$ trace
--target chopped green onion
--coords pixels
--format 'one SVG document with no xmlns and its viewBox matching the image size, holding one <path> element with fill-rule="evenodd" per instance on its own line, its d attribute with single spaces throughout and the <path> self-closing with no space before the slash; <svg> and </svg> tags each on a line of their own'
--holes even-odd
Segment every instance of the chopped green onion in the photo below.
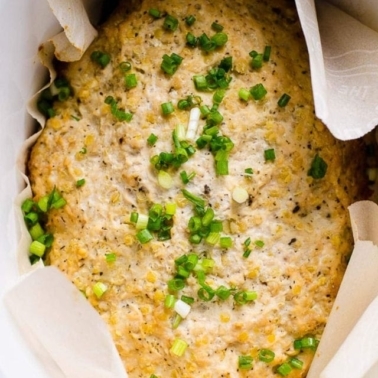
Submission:
<svg viewBox="0 0 378 378">
<path fill-rule="evenodd" d="M 208 236 L 207 236 L 205 240 L 207 244 L 214 245 L 218 243 L 220 239 L 220 234 L 216 232 L 210 232 Z"/>
<path fill-rule="evenodd" d="M 172 323 L 172 328 L 175 329 L 179 326 L 182 320 L 182 317 L 178 314 L 176 313 Z"/>
<path fill-rule="evenodd" d="M 155 134 L 151 133 L 147 139 L 147 141 L 148 145 L 152 146 L 157 142 L 158 138 Z"/>
<path fill-rule="evenodd" d="M 148 220 L 148 216 L 144 214 L 140 214 L 133 212 L 132 212 L 130 217 L 130 221 L 133 222 L 136 218 L 136 228 L 137 230 L 141 230 L 147 228 Z M 137 216 L 134 215 L 136 214 Z"/>
<path fill-rule="evenodd" d="M 254 291 L 240 291 L 234 294 L 234 299 L 237 304 L 242 305 L 255 300 L 257 299 L 257 293 Z"/>
<path fill-rule="evenodd" d="M 265 96 L 267 93 L 267 91 L 263 85 L 264 84 L 259 83 L 252 87 L 249 91 L 255 101 L 260 100 L 265 97 Z"/>
<path fill-rule="evenodd" d="M 268 149 L 264 151 L 264 155 L 265 161 L 274 161 L 276 157 L 275 154 L 275 150 L 273 149 Z"/>
<path fill-rule="evenodd" d="M 166 203 L 165 207 L 165 211 L 166 215 L 173 216 L 176 212 L 176 207 L 177 207 L 176 203 Z"/>
<path fill-rule="evenodd" d="M 202 238 L 202 237 L 197 234 L 194 234 L 190 235 L 189 239 L 190 243 L 195 244 L 199 244 L 201 242 Z"/>
<path fill-rule="evenodd" d="M 137 85 L 137 78 L 135 74 L 129 74 L 125 76 L 125 83 L 126 89 L 131 89 L 136 87 Z"/>
<path fill-rule="evenodd" d="M 188 304 L 189 304 L 189 305 L 194 303 L 194 298 L 192 297 L 187 296 L 183 295 L 182 294 L 181 299 L 182 301 Z"/>
<path fill-rule="evenodd" d="M 256 246 L 260 248 L 264 247 L 265 243 L 261 240 L 256 240 L 255 243 Z"/>
<path fill-rule="evenodd" d="M 109 64 L 110 60 L 111 59 L 109 54 L 99 51 L 93 51 L 91 55 L 91 60 L 98 64 L 103 68 L 104 68 Z"/>
<path fill-rule="evenodd" d="M 22 202 L 21 208 L 24 213 L 28 213 L 33 209 L 35 204 L 33 200 L 29 198 Z"/>
<path fill-rule="evenodd" d="M 136 235 L 136 237 L 141 244 L 145 244 L 147 243 L 153 239 L 153 237 L 149 230 L 147 229 L 142 229 L 144 230 L 140 230 Z"/>
<path fill-rule="evenodd" d="M 327 171 L 328 166 L 326 162 L 317 154 L 316 154 L 311 164 L 311 166 L 308 172 L 308 176 L 310 176 L 314 178 L 315 179 L 319 179 L 324 178 L 325 175 Z"/>
<path fill-rule="evenodd" d="M 135 223 L 135 225 L 138 221 L 139 215 L 137 212 L 132 212 L 130 215 L 130 221 L 131 223 Z M 143 226 L 147 226 L 147 222 L 146 224 L 141 227 L 142 228 L 146 228 Z M 146 221 L 146 219 L 143 220 Z"/>
<path fill-rule="evenodd" d="M 253 169 L 251 168 L 246 168 L 244 171 L 245 174 L 248 175 L 252 175 L 253 173 Z"/>
<path fill-rule="evenodd" d="M 175 259 L 175 264 L 177 265 L 181 265 L 185 263 L 188 259 L 188 256 L 184 254 L 185 255 L 180 256 L 179 258 Z"/>
<path fill-rule="evenodd" d="M 243 256 L 244 258 L 248 258 L 252 251 L 251 249 L 247 248 L 244 250 Z"/>
<path fill-rule="evenodd" d="M 195 47 L 197 45 L 198 39 L 190 32 L 188 32 L 186 36 L 186 43 L 188 46 Z"/>
<path fill-rule="evenodd" d="M 221 237 L 220 240 L 220 247 L 223 248 L 228 248 L 232 247 L 232 241 L 231 237 Z"/>
<path fill-rule="evenodd" d="M 39 209 L 43 212 L 47 212 L 49 209 L 49 196 L 44 196 L 40 198 L 37 203 Z"/>
<path fill-rule="evenodd" d="M 249 56 L 252 58 L 255 58 L 258 54 L 258 52 L 254 50 L 253 50 L 249 52 Z"/>
<path fill-rule="evenodd" d="M 216 110 L 212 110 L 208 115 L 207 118 L 207 124 L 210 125 L 216 125 L 220 124 L 223 120 L 223 117 L 220 112 Z"/>
<path fill-rule="evenodd" d="M 54 201 L 51 205 L 51 207 L 57 209 L 61 208 L 65 206 L 67 202 L 66 201 L 64 198 L 60 198 L 56 201 Z"/>
<path fill-rule="evenodd" d="M 215 290 L 213 290 L 210 286 L 206 285 L 203 285 L 198 291 L 197 293 L 199 298 L 204 301 L 211 301 L 215 295 Z"/>
<path fill-rule="evenodd" d="M 269 61 L 271 52 L 271 46 L 267 46 L 269 45 L 265 46 L 263 54 L 263 60 L 267 62 Z"/>
<path fill-rule="evenodd" d="M 193 253 L 188 255 L 187 260 L 188 261 L 184 262 L 184 268 L 188 271 L 193 271 L 196 266 L 198 262 L 198 255 L 197 255 Z"/>
<path fill-rule="evenodd" d="M 169 75 L 173 75 L 177 70 L 183 59 L 182 57 L 177 54 L 173 53 L 169 56 L 166 54 L 163 55 L 163 59 L 160 67 L 163 71 Z"/>
<path fill-rule="evenodd" d="M 289 360 L 289 364 L 294 368 L 297 369 L 302 369 L 304 364 L 305 363 L 297 358 L 293 357 Z"/>
<path fill-rule="evenodd" d="M 120 121 L 127 121 L 127 122 L 131 121 L 131 120 L 133 116 L 131 113 L 126 113 L 125 111 L 118 109 L 116 100 L 111 96 L 107 96 L 105 99 L 105 103 L 111 106 L 111 113 Z"/>
<path fill-rule="evenodd" d="M 206 210 L 204 215 L 203 216 L 201 221 L 203 226 L 209 226 L 214 217 L 214 210 L 210 207 L 209 206 Z"/>
<path fill-rule="evenodd" d="M 257 69 L 261 68 L 263 63 L 263 54 L 258 54 L 253 57 L 251 65 L 252 65 L 252 68 Z"/>
<path fill-rule="evenodd" d="M 106 253 L 105 256 L 106 262 L 109 263 L 115 262 L 117 257 L 115 253 L 113 252 L 111 253 Z"/>
<path fill-rule="evenodd" d="M 188 346 L 188 344 L 183 340 L 179 338 L 178 338 L 176 339 L 175 339 L 171 348 L 170 347 L 170 352 L 175 355 L 179 357 L 181 357 L 185 352 Z"/>
<path fill-rule="evenodd" d="M 220 89 L 216 90 L 213 96 L 213 102 L 216 104 L 220 104 L 222 101 L 224 97 L 226 92 L 225 89 Z"/>
<path fill-rule="evenodd" d="M 46 248 L 48 248 L 52 246 L 52 243 L 54 239 L 52 234 L 44 234 L 38 238 L 37 241 L 45 245 Z"/>
<path fill-rule="evenodd" d="M 223 230 L 223 225 L 222 221 L 217 220 L 213 220 L 210 224 L 210 232 L 222 232 Z"/>
<path fill-rule="evenodd" d="M 200 106 L 200 112 L 202 116 L 203 117 L 207 117 L 210 113 L 211 110 L 210 109 L 207 105 L 202 105 L 204 106 Z"/>
<path fill-rule="evenodd" d="M 152 8 L 150 8 L 148 12 L 149 15 L 156 19 L 160 18 L 161 17 L 161 13 L 158 9 Z"/>
<path fill-rule="evenodd" d="M 163 211 L 163 206 L 160 204 L 153 204 L 149 210 L 149 218 L 153 220 L 154 221 L 158 219 L 161 215 Z"/>
<path fill-rule="evenodd" d="M 227 72 L 232 69 L 232 56 L 230 56 L 222 59 L 219 65 L 219 68 L 223 69 L 226 73 Z"/>
<path fill-rule="evenodd" d="M 215 293 L 221 300 L 225 300 L 229 298 L 231 294 L 231 290 L 222 285 L 220 286 L 219 286 L 215 292 Z"/>
<path fill-rule="evenodd" d="M 247 102 L 249 100 L 251 96 L 250 92 L 246 89 L 245 88 L 241 88 L 238 93 L 239 98 L 242 100 Z"/>
<path fill-rule="evenodd" d="M 161 104 L 161 107 L 163 115 L 168 115 L 174 112 L 174 108 L 172 103 L 170 102 L 165 103 Z"/>
<path fill-rule="evenodd" d="M 154 374 L 152 374 L 151 373 L 150 378 L 160 378 Z"/>
<path fill-rule="evenodd" d="M 188 315 L 190 313 L 191 307 L 189 304 L 180 299 L 179 299 L 175 302 L 174 307 L 174 309 L 178 315 L 180 315 L 181 318 L 185 319 Z"/>
<path fill-rule="evenodd" d="M 181 173 L 180 171 L 180 176 L 182 181 L 184 184 L 188 184 L 190 180 L 194 178 L 195 176 L 195 172 L 193 172 L 188 175 L 186 171 L 182 171 Z"/>
<path fill-rule="evenodd" d="M 298 350 L 303 349 L 309 349 L 316 350 L 317 347 L 319 342 L 318 340 L 311 336 L 307 336 L 300 339 L 298 339 L 294 341 L 294 349 Z"/>
<path fill-rule="evenodd" d="M 100 299 L 102 296 L 107 290 L 108 289 L 107 285 L 99 281 L 93 286 L 93 292 L 98 299 Z"/>
<path fill-rule="evenodd" d="M 41 257 L 44 255 L 46 248 L 46 246 L 42 243 L 36 240 L 35 240 L 30 244 L 29 248 L 29 252 L 33 255 L 35 255 Z"/>
<path fill-rule="evenodd" d="M 190 273 L 190 272 L 186 270 L 183 266 L 179 265 L 178 267 L 177 265 L 177 276 L 185 279 L 189 277 Z"/>
<path fill-rule="evenodd" d="M 275 353 L 272 350 L 268 349 L 261 349 L 259 352 L 259 360 L 264 362 L 269 363 L 273 361 L 275 357 Z"/>
<path fill-rule="evenodd" d="M 190 15 L 186 17 L 185 20 L 185 21 L 188 26 L 192 26 L 196 20 L 195 16 L 191 15 Z"/>
<path fill-rule="evenodd" d="M 34 212 L 30 212 L 24 216 L 24 219 L 28 226 L 32 226 L 33 225 L 37 222 L 39 218 L 38 213 Z"/>
<path fill-rule="evenodd" d="M 191 202 L 196 206 L 202 207 L 202 209 L 205 205 L 205 201 L 201 198 L 191 193 L 185 189 L 182 189 L 182 192 L 185 198 Z"/>
<path fill-rule="evenodd" d="M 56 88 L 61 88 L 66 87 L 70 84 L 69 83 L 67 79 L 63 77 L 58 77 L 60 78 L 55 79 L 54 84 Z"/>
<path fill-rule="evenodd" d="M 284 362 L 284 363 L 279 366 L 278 365 L 277 372 L 282 376 L 286 376 L 290 374 L 292 370 L 292 369 L 288 362 Z"/>
<path fill-rule="evenodd" d="M 178 19 L 173 16 L 168 14 L 165 18 L 164 20 L 163 27 L 164 28 L 169 31 L 174 31 L 177 29 L 178 25 L 179 24 Z"/>
<path fill-rule="evenodd" d="M 193 78 L 194 83 L 197 90 L 207 90 L 208 88 L 208 86 L 207 81 L 205 76 L 201 75 L 194 75 Z"/>
<path fill-rule="evenodd" d="M 253 363 L 253 358 L 250 356 L 244 355 L 242 355 L 238 357 L 238 367 L 243 370 L 248 370 L 252 369 Z"/>
<path fill-rule="evenodd" d="M 189 219 L 188 226 L 189 231 L 193 233 L 194 232 L 198 231 L 201 227 L 202 223 L 201 218 L 197 216 L 194 216 Z"/>
<path fill-rule="evenodd" d="M 248 200 L 249 196 L 249 195 L 246 189 L 242 187 L 235 187 L 232 192 L 232 199 L 236 202 L 240 204 L 241 204 Z"/>
<path fill-rule="evenodd" d="M 291 98 L 292 97 L 285 93 L 280 97 L 280 99 L 278 101 L 278 106 L 281 107 L 285 107 L 287 105 Z"/>
<path fill-rule="evenodd" d="M 29 230 L 29 232 L 33 240 L 36 240 L 44 234 L 44 231 L 41 225 L 37 221 Z"/>
<path fill-rule="evenodd" d="M 130 70 L 131 68 L 132 67 L 130 62 L 126 61 L 120 63 L 119 68 L 122 72 L 126 72 Z"/>
<path fill-rule="evenodd" d="M 214 31 L 219 32 L 220 32 L 225 28 L 222 25 L 215 21 L 215 22 L 212 23 L 211 27 Z"/>
<path fill-rule="evenodd" d="M 216 174 L 219 175 L 228 175 L 229 172 L 228 167 L 228 160 L 220 160 L 216 161 Z"/>
<path fill-rule="evenodd" d="M 71 91 L 69 87 L 61 87 L 59 90 L 58 96 L 58 100 L 60 101 L 64 101 L 68 99 L 68 98 L 71 94 Z"/>
<path fill-rule="evenodd" d="M 80 187 L 84 185 L 86 181 L 85 180 L 84 178 L 77 180 L 76 185 L 76 187 Z"/>
<path fill-rule="evenodd" d="M 175 278 L 170 280 L 169 280 L 167 284 L 168 284 L 168 289 L 174 291 L 178 291 L 184 288 L 185 286 L 185 281 L 181 278 Z"/>
<path fill-rule="evenodd" d="M 86 154 L 87 152 L 87 151 L 86 147 L 84 147 L 78 152 L 81 154 Z"/>
<path fill-rule="evenodd" d="M 168 172 L 161 170 L 158 173 L 158 182 L 161 187 L 165 189 L 170 189 L 173 185 L 173 180 L 171 176 Z"/>
<path fill-rule="evenodd" d="M 165 308 L 173 308 L 176 300 L 174 295 L 170 294 L 168 294 L 165 298 L 164 304 Z"/>
<path fill-rule="evenodd" d="M 220 32 L 218 33 L 217 33 L 211 37 L 211 41 L 216 47 L 220 47 L 224 46 L 227 42 L 228 41 L 228 37 L 226 33 Z"/>
<path fill-rule="evenodd" d="M 214 42 L 205 34 L 207 33 L 203 33 L 202 35 L 198 37 L 198 41 L 199 47 L 203 50 L 207 52 L 214 50 L 216 46 Z"/>
</svg>

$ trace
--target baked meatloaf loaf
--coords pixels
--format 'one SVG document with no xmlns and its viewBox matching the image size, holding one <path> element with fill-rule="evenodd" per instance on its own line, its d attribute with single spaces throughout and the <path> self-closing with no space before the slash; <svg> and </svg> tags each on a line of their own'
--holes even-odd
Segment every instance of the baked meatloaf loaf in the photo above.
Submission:
<svg viewBox="0 0 378 378">
<path fill-rule="evenodd" d="M 352 247 L 352 239 L 347 206 L 363 196 L 365 182 L 363 148 L 360 141 L 337 141 L 314 115 L 307 51 L 293 2 L 257 0 L 180 0 L 160 1 L 124 1 L 100 29 L 99 36 L 79 62 L 59 66 L 59 78 L 49 93 L 56 99 L 46 113 L 50 116 L 31 153 L 28 165 L 34 199 L 38 201 L 54 189 L 64 198 L 66 206 L 48 211 L 45 227 L 55 238 L 44 262 L 57 266 L 81 290 L 107 323 L 130 377 L 305 377 L 343 275 Z"/>
</svg>

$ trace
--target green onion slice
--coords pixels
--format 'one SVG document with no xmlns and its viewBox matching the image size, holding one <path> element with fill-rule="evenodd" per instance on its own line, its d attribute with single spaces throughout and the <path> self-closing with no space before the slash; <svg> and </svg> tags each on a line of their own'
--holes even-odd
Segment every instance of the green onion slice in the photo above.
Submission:
<svg viewBox="0 0 378 378">
<path fill-rule="evenodd" d="M 146 244 L 147 243 L 153 239 L 153 237 L 149 230 L 147 229 L 142 229 L 144 230 L 140 230 L 136 235 L 137 240 L 142 244 Z"/>
<path fill-rule="evenodd" d="M 252 369 L 253 365 L 253 360 L 252 356 L 244 355 L 242 355 L 238 357 L 238 365 L 239 369 L 245 370 L 249 370 Z"/>
<path fill-rule="evenodd" d="M 272 350 L 268 349 L 261 349 L 259 352 L 259 360 L 264 362 L 269 363 L 273 361 L 275 357 L 275 353 Z"/>
<path fill-rule="evenodd" d="M 289 102 L 291 98 L 291 96 L 285 93 L 280 97 L 280 99 L 278 101 L 278 106 L 281 107 L 285 107 Z"/>
<path fill-rule="evenodd" d="M 178 338 L 176 339 L 175 339 L 171 348 L 170 347 L 170 352 L 175 355 L 179 357 L 181 357 L 185 352 L 188 346 L 188 344 L 183 340 L 179 338 Z"/>
</svg>

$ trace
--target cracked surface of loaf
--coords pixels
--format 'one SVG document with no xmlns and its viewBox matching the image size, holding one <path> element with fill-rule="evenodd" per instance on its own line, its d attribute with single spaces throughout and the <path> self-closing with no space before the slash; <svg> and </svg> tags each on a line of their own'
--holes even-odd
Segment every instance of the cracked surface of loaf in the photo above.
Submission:
<svg viewBox="0 0 378 378">
<path fill-rule="evenodd" d="M 55 239 L 46 261 L 60 268 L 86 296 L 107 323 L 130 377 L 238 377 L 274 377 L 276 367 L 295 355 L 305 363 L 303 369 L 293 369 L 289 377 L 305 377 L 314 352 L 293 350 L 293 341 L 307 334 L 320 338 L 352 249 L 352 241 L 347 206 L 360 198 L 363 179 L 361 145 L 359 141 L 337 142 L 314 114 L 307 53 L 293 2 L 283 1 L 221 1 L 159 1 L 145 0 L 122 5 L 100 29 L 100 35 L 80 61 L 62 67 L 60 73 L 69 80 L 74 94 L 67 101 L 54 103 L 56 116 L 50 118 L 32 150 L 28 166 L 34 196 L 36 200 L 56 187 L 67 201 L 66 207 L 48 213 L 47 227 Z M 172 132 L 178 124 L 188 125 L 189 111 L 176 109 L 177 101 L 192 94 L 201 96 L 203 104 L 212 105 L 213 92 L 198 92 L 193 85 L 193 75 L 205 74 L 227 56 L 233 57 L 232 80 L 218 109 L 224 118 L 220 128 L 222 134 L 230 137 L 235 145 L 229 156 L 229 175 L 216 176 L 213 155 L 206 149 L 199 149 L 178 171 L 171 171 L 174 186 L 164 190 L 158 183 L 157 172 L 150 162 L 151 157 L 163 151 L 172 151 Z M 192 275 L 181 293 L 195 298 L 188 317 L 173 329 L 174 310 L 164 308 L 164 299 L 168 292 L 167 283 L 175 273 L 175 259 L 190 252 L 213 259 L 214 266 L 207 276 L 207 284 L 215 288 L 222 286 L 255 291 L 259 297 L 251 303 L 236 305 L 233 299 L 202 301 L 196 296 L 200 285 Z M 225 249 L 202 242 L 195 246 L 188 241 L 187 223 L 193 213 L 191 205 L 180 192 L 183 187 L 206 200 L 223 224 L 223 234 L 232 237 L 233 247 Z M 147 214 L 152 203 L 176 202 L 177 206 L 171 240 L 142 243 L 137 242 L 135 227 L 128 221 L 132 211 Z M 214 35 L 211 25 L 215 20 L 222 25 L 228 36 L 226 46 L 207 53 L 185 45 L 186 33 Z M 262 82 L 268 92 L 264 100 L 243 102 L 238 96 L 239 88 L 249 88 Z M 163 54 L 179 53 L 183 60 L 176 73 L 168 77 L 160 68 Z M 155 19 L 147 13 L 152 7 L 178 18 L 178 29 L 170 33 L 163 28 L 164 17 Z M 309 177 L 308 172 L 316 153 L 329 165 L 325 177 L 320 179 Z M 131 122 L 117 121 L 105 99 L 113 95 L 120 109 L 133 113 Z M 267 45 L 271 46 L 271 58 L 259 69 L 252 69 L 250 51 L 262 52 Z M 139 83 L 127 91 L 120 63 L 129 60 Z M 170 349 L 176 337 L 185 340 L 189 346 L 181 358 L 171 354 Z M 89 57 L 94 50 L 110 54 L 111 62 L 103 69 Z M 246 188 L 250 198 L 241 205 L 232 200 L 234 187 Z M 252 370 L 238 369 L 239 355 L 253 356 Z M 272 350 L 276 357 L 269 363 L 259 361 L 258 352 L 264 348 Z M 103 282 L 108 289 L 99 299 L 93 294 L 93 285 Z M 169 116 L 162 115 L 161 104 L 171 101 L 176 110 Z M 197 173 L 186 186 L 180 179 L 180 170 Z M 277 102 L 284 92 L 292 97 L 286 107 L 278 107 Z M 253 243 L 249 258 L 243 257 L 244 243 L 249 237 Z M 263 152 L 274 148 L 276 159 L 266 162 Z M 193 26 L 186 26 L 184 18 L 192 13 L 197 19 Z M 152 132 L 159 137 L 152 147 L 145 141 Z M 110 252 L 116 255 L 115 262 L 107 262 L 106 257 Z M 246 168 L 254 168 L 251 178 L 243 173 Z M 83 177 L 86 183 L 78 188 L 75 183 Z M 206 121 L 200 119 L 198 137 Z M 256 240 L 263 241 L 263 246 L 254 246 Z"/>
</svg>

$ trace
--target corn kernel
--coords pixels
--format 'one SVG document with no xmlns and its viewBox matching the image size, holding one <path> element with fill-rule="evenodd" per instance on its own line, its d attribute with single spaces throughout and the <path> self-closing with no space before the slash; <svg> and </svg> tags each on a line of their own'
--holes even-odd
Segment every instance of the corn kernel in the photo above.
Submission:
<svg viewBox="0 0 378 378">
<path fill-rule="evenodd" d="M 117 190 L 113 192 L 110 197 L 110 202 L 114 204 L 115 203 L 119 202 L 120 196 L 120 192 Z"/>
<path fill-rule="evenodd" d="M 165 297 L 165 294 L 161 291 L 159 290 L 154 293 L 154 298 L 153 296 L 154 301 L 158 303 L 162 302 Z"/>
<path fill-rule="evenodd" d="M 276 336 L 273 334 L 271 334 L 267 336 L 267 341 L 270 343 L 272 343 L 276 340 Z"/>
<path fill-rule="evenodd" d="M 134 242 L 134 237 L 131 235 L 127 234 L 126 236 L 125 234 L 124 241 L 125 245 L 127 246 L 131 246 Z"/>
<path fill-rule="evenodd" d="M 246 332 L 245 331 L 241 332 L 238 336 L 238 341 L 244 343 L 242 342 L 246 342 L 249 338 L 249 334 Z"/>
<path fill-rule="evenodd" d="M 88 146 L 92 145 L 94 143 L 94 139 L 95 139 L 93 135 L 90 134 L 86 136 L 85 141 L 85 145 Z"/>
<path fill-rule="evenodd" d="M 229 322 L 231 317 L 230 316 L 228 313 L 221 313 L 220 316 L 220 321 L 224 323 L 225 323 Z"/>
<path fill-rule="evenodd" d="M 294 287 L 292 289 L 292 294 L 295 295 L 299 295 L 301 291 L 301 286 L 299 285 L 294 285 Z"/>
<path fill-rule="evenodd" d="M 151 283 L 152 283 L 156 282 L 156 278 L 157 280 L 155 273 L 151 271 L 149 271 L 146 276 L 146 280 Z"/>
</svg>

